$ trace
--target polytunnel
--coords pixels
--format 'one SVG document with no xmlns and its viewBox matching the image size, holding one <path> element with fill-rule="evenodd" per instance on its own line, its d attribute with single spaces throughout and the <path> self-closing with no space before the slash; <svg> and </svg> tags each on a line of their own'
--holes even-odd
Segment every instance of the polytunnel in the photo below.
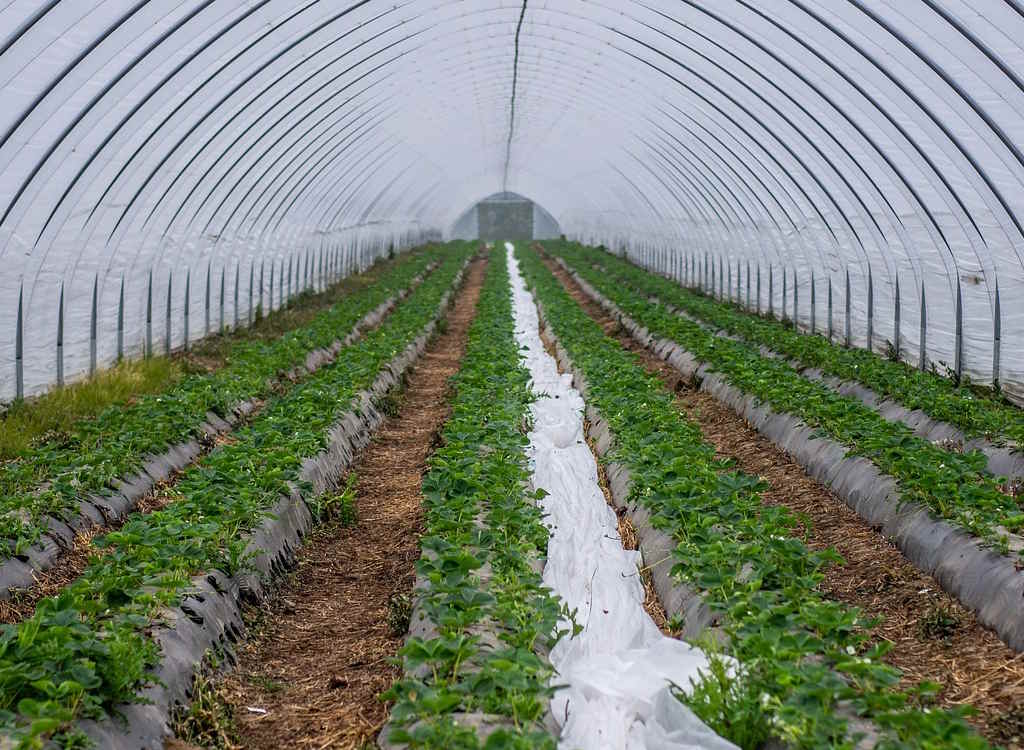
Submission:
<svg viewBox="0 0 1024 750">
<path fill-rule="evenodd" d="M 1024 747 L 1024 497 L 1024 4 L 1004 0 L 0 0 L 0 634 L 0 746 L 170 747 L 170 736 L 193 746 L 669 748 Z M 253 605 L 272 615 L 251 633 Z"/>
</svg>

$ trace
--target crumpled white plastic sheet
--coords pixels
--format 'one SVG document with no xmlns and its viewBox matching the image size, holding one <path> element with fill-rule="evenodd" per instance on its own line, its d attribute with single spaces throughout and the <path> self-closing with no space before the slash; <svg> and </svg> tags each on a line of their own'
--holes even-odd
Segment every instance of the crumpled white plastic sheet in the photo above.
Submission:
<svg viewBox="0 0 1024 750">
<path fill-rule="evenodd" d="M 674 749 L 728 750 L 736 747 L 715 734 L 671 694 L 670 683 L 686 689 L 708 663 L 703 651 L 663 635 L 643 608 L 644 592 L 638 570 L 639 552 L 624 550 L 618 534 L 616 516 L 607 504 L 598 482 L 597 465 L 583 434 L 584 399 L 571 385 L 571 375 L 559 375 L 556 362 L 543 348 L 536 306 L 521 277 L 511 243 L 505 244 L 509 259 L 517 337 L 538 398 L 531 408 L 534 424 L 528 449 L 535 486 L 548 492 L 542 503 L 551 532 L 543 581 L 565 601 L 584 630 L 574 638 L 563 638 L 549 654 L 557 673 L 553 683 L 566 686 L 553 697 L 552 710 L 561 728 L 560 748 L 649 750 Z"/>
</svg>

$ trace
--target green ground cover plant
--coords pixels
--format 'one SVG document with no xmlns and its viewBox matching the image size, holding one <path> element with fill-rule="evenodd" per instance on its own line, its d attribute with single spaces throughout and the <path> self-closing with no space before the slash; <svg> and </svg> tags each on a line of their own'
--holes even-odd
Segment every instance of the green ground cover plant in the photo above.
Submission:
<svg viewBox="0 0 1024 750">
<path fill-rule="evenodd" d="M 411 254 L 420 255 L 431 250 L 428 244 L 396 259 L 380 260 L 364 272 L 347 276 L 322 291 L 309 290 L 294 297 L 282 307 L 266 314 L 257 306 L 253 325 L 214 333 L 192 343 L 189 350 L 175 353 L 171 357 L 159 356 L 134 360 L 124 360 L 84 381 L 56 388 L 40 396 L 10 404 L 0 415 L 0 464 L 20 456 L 28 456 L 37 445 L 49 442 L 60 443 L 72 426 L 80 420 L 95 416 L 108 407 L 124 404 L 134 398 L 166 391 L 184 376 L 205 373 L 229 363 L 235 346 L 242 341 L 256 340 L 269 341 L 311 322 L 319 313 L 361 290 L 376 283 L 398 265 L 407 263 Z"/>
<path fill-rule="evenodd" d="M 531 395 L 528 373 L 521 363 L 515 336 L 507 264 L 504 252 L 493 252 L 460 372 L 453 379 L 456 394 L 452 412 L 423 483 L 427 524 L 417 571 L 431 583 L 419 609 L 438 627 L 435 638 L 411 638 L 400 654 L 407 672 L 384 697 L 394 701 L 390 740 L 416 748 L 555 749 L 555 741 L 540 724 L 551 691 L 551 665 L 537 654 L 557 642 L 561 606 L 558 599 L 542 586 L 541 576 L 530 567 L 530 559 L 544 556 L 548 537 L 536 499 L 528 486 L 530 476 L 525 453 Z M 506 718 L 510 726 L 496 731 L 483 741 L 471 727 L 455 725 L 452 714 L 476 711 Z M 498 634 L 496 647 L 481 639 L 481 631 Z"/>
<path fill-rule="evenodd" d="M 762 356 L 755 345 L 720 337 L 695 322 L 670 312 L 664 305 L 648 301 L 604 272 L 576 259 L 572 265 L 580 276 L 653 334 L 678 343 L 737 387 L 778 411 L 792 414 L 848 448 L 849 453 L 866 457 L 898 481 L 902 501 L 918 503 L 1006 554 L 1009 550 L 1007 533 L 1024 531 L 1024 510 L 1013 496 L 1003 493 L 1004 481 L 987 473 L 985 456 L 979 452 L 956 453 L 918 437 L 904 424 L 890 422 L 855 398 L 842 396 L 820 383 L 805 378 L 785 361 Z"/>
<path fill-rule="evenodd" d="M 820 335 L 801 332 L 783 321 L 751 314 L 732 302 L 720 301 L 696 291 L 684 288 L 671 280 L 644 270 L 608 252 L 574 243 L 555 241 L 544 246 L 574 266 L 600 264 L 604 274 L 753 344 L 764 345 L 798 363 L 802 368 L 816 368 L 831 376 L 860 383 L 881 396 L 894 400 L 909 409 L 920 409 L 933 418 L 947 422 L 959 428 L 969 437 L 983 436 L 999 444 L 1007 442 L 1024 447 L 1024 411 L 995 395 L 986 395 L 966 383 L 959 384 L 934 372 L 923 372 L 901 361 L 895 361 L 858 347 L 847 348 Z"/>
<path fill-rule="evenodd" d="M 0 419 L 0 468 L 7 461 L 30 455 L 35 446 L 49 442 L 58 442 L 80 420 L 94 416 L 110 406 L 124 403 L 134 397 L 166 391 L 185 375 L 180 362 L 164 357 L 155 357 L 150 359 L 125 360 L 85 381 L 57 388 L 35 399 L 13 402 Z"/>
<path fill-rule="evenodd" d="M 870 642 L 870 624 L 858 610 L 824 598 L 817 589 L 826 567 L 841 561 L 833 551 L 812 552 L 800 538 L 803 523 L 785 508 L 761 503 L 762 480 L 734 470 L 729 463 L 715 458 L 714 448 L 703 440 L 699 427 L 678 411 L 669 392 L 577 305 L 534 252 L 517 248 L 521 268 L 554 333 L 588 381 L 588 400 L 608 422 L 617 440 L 611 458 L 631 470 L 633 498 L 652 513 L 652 522 L 675 540 L 672 575 L 700 592 L 710 609 L 724 616 L 725 654 L 736 661 L 730 665 L 712 651 L 712 665 L 688 697 L 680 696 L 707 724 L 746 750 L 758 748 L 771 736 L 798 748 L 854 748 L 858 734 L 849 717 L 865 717 L 884 734 L 877 747 L 883 750 L 958 748 L 973 750 L 989 747 L 962 719 L 967 710 L 945 711 L 931 705 L 935 685 L 923 685 L 913 691 L 898 690 L 899 672 L 884 663 L 885 645 Z"/>
<path fill-rule="evenodd" d="M 93 554 L 84 572 L 58 595 L 40 600 L 33 617 L 16 624 L 0 626 L 0 745 L 35 748 L 50 740 L 63 747 L 80 746 L 83 738 L 72 729 L 75 719 L 105 717 L 117 703 L 138 701 L 140 691 L 153 679 L 151 671 L 160 656 L 152 634 L 160 609 L 180 602 L 195 574 L 216 569 L 231 575 L 248 567 L 245 533 L 256 527 L 290 486 L 299 485 L 302 461 L 326 448 L 330 429 L 387 362 L 409 345 L 435 315 L 443 295 L 472 250 L 467 244 L 445 253 L 441 264 L 378 328 L 353 345 L 342 350 L 336 360 L 280 396 L 272 397 L 261 415 L 235 433 L 233 442 L 221 445 L 183 473 L 166 506 L 151 513 L 132 515 L 122 528 L 92 540 Z"/>
<path fill-rule="evenodd" d="M 40 537 L 48 516 L 67 519 L 77 511 L 80 499 L 103 492 L 114 480 L 139 470 L 146 456 L 161 452 L 171 445 L 196 437 L 208 411 L 224 417 L 232 407 L 247 399 L 267 397 L 274 389 L 274 378 L 302 363 L 307 353 L 345 336 L 357 321 L 420 274 L 435 256 L 417 251 L 396 263 L 374 283 L 356 291 L 317 315 L 306 325 L 271 339 L 239 338 L 231 344 L 226 366 L 212 372 L 192 374 L 181 379 L 168 391 L 143 395 L 129 403 L 110 406 L 91 419 L 77 421 L 59 435 L 35 445 L 29 453 L 0 465 L 0 539 L 8 554 L 16 554 Z M 460 243 L 440 253 L 464 258 L 467 245 Z"/>
</svg>

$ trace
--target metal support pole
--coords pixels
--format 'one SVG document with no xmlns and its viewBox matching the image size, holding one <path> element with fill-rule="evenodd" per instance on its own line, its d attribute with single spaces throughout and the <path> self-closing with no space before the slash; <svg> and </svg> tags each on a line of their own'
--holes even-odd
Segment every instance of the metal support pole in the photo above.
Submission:
<svg viewBox="0 0 1024 750">
<path fill-rule="evenodd" d="M 873 278 L 870 263 L 868 269 L 867 302 L 867 351 L 873 351 L 873 321 L 874 317 L 873 304 L 874 297 L 873 292 Z"/>
<path fill-rule="evenodd" d="M 795 327 L 797 325 L 799 320 L 798 307 L 798 286 L 797 269 L 794 267 L 793 288 L 793 298 L 792 319 Z"/>
<path fill-rule="evenodd" d="M 250 268 L 250 274 L 248 296 L 247 326 L 251 326 L 253 321 L 253 299 L 255 275 L 254 261 L 251 261 Z"/>
<path fill-rule="evenodd" d="M 827 286 L 827 336 L 830 342 L 832 341 L 834 332 L 833 297 L 833 294 L 831 280 L 831 276 L 829 274 Z"/>
<path fill-rule="evenodd" d="M 998 390 L 1000 379 L 1001 315 L 1000 292 L 997 280 L 995 289 L 994 312 L 993 355 L 993 360 L 992 379 L 994 387 Z"/>
<path fill-rule="evenodd" d="M 782 270 L 782 286 L 781 309 L 781 320 L 786 321 L 787 286 L 788 276 L 783 265 Z"/>
<path fill-rule="evenodd" d="M 124 305 L 125 279 L 123 274 L 120 285 L 117 321 L 117 361 L 120 362 L 124 359 Z"/>
<path fill-rule="evenodd" d="M 149 272 L 147 291 L 146 320 L 146 330 L 145 355 L 147 358 L 152 356 L 152 303 L 153 277 L 152 268 Z"/>
<path fill-rule="evenodd" d="M 23 281 L 19 288 L 19 292 L 16 325 L 15 370 L 16 392 L 16 399 L 21 401 L 24 397 L 24 373 L 23 350 L 24 326 L 23 303 Z"/>
<path fill-rule="evenodd" d="M 845 345 L 850 348 L 852 339 L 851 316 L 851 311 L 852 307 L 851 303 L 849 270 L 847 267 L 845 275 Z"/>
<path fill-rule="evenodd" d="M 212 260 L 208 262 L 205 289 L 204 316 L 204 336 L 209 334 L 210 330 L 210 312 L 211 290 L 211 268 Z"/>
<path fill-rule="evenodd" d="M 222 270 L 220 286 L 219 303 L 219 333 L 223 334 L 225 330 L 225 296 L 226 268 L 222 263 Z"/>
<path fill-rule="evenodd" d="M 761 271 L 759 262 L 757 266 L 756 277 L 756 311 L 759 316 L 761 312 Z"/>
<path fill-rule="evenodd" d="M 774 302 L 773 298 L 774 284 L 773 267 L 769 264 L 769 273 L 768 296 L 769 294 L 768 306 L 769 316 L 774 317 Z"/>
<path fill-rule="evenodd" d="M 895 278 L 894 318 L 894 338 L 893 347 L 895 359 L 900 360 L 901 346 L 901 297 L 898 271 Z"/>
<path fill-rule="evenodd" d="M 239 313 L 239 287 L 240 261 L 236 261 L 236 269 L 233 300 L 233 328 L 238 329 Z"/>
<path fill-rule="evenodd" d="M 750 262 L 748 258 L 746 265 L 746 278 L 747 282 L 746 293 L 746 307 L 748 311 L 751 306 L 751 282 L 750 284 L 751 271 Z"/>
<path fill-rule="evenodd" d="M 91 377 L 95 374 L 97 366 L 97 354 L 98 302 L 98 273 L 94 275 L 94 283 L 91 301 L 90 330 L 90 344 L 89 375 Z"/>
<path fill-rule="evenodd" d="M 58 308 L 57 334 L 56 351 L 56 367 L 57 383 L 58 387 L 62 387 L 64 383 L 64 283 L 61 281 Z"/>
<path fill-rule="evenodd" d="M 166 303 L 165 326 L 165 354 L 169 355 L 171 351 L 172 324 L 171 320 L 172 298 L 172 287 L 173 271 L 169 272 Z"/>
<path fill-rule="evenodd" d="M 264 280 L 264 276 L 265 258 L 261 258 L 261 270 L 259 280 L 259 301 L 257 307 L 260 311 L 261 316 L 266 314 L 263 308 Z"/>
<path fill-rule="evenodd" d="M 811 273 L 810 302 L 810 319 L 811 333 L 812 335 L 816 333 L 816 288 L 814 271 L 812 268 Z"/>
<path fill-rule="evenodd" d="M 924 281 L 921 285 L 920 308 L 920 334 L 919 357 L 919 369 L 924 372 L 927 368 L 926 345 L 926 335 L 927 331 L 926 318 L 926 298 Z"/>
<path fill-rule="evenodd" d="M 957 287 L 955 317 L 955 347 L 954 370 L 955 380 L 959 384 L 962 376 L 963 340 L 963 322 L 962 324 L 963 310 L 962 297 L 960 280 L 957 277 Z"/>
<path fill-rule="evenodd" d="M 191 273 L 190 268 L 187 270 L 184 303 L 183 328 L 184 350 L 188 352 L 189 344 L 189 327 L 190 305 L 190 277 Z"/>
<path fill-rule="evenodd" d="M 275 271 L 275 266 L 272 259 L 271 266 L 269 284 L 269 292 L 268 313 L 272 313 L 274 309 L 273 306 L 274 277 Z"/>
</svg>

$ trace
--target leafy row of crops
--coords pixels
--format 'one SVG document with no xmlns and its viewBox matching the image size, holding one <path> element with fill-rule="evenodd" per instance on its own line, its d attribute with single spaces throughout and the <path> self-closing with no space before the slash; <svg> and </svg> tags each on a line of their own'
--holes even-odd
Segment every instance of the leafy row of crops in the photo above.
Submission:
<svg viewBox="0 0 1024 750">
<path fill-rule="evenodd" d="M 363 316 L 410 283 L 434 258 L 427 252 L 415 252 L 399 260 L 379 280 L 317 315 L 311 322 L 272 341 L 240 340 L 231 345 L 228 366 L 213 372 L 188 376 L 164 393 L 145 395 L 128 404 L 111 406 L 92 419 L 80 421 L 65 434 L 38 445 L 28 456 L 0 465 L 0 540 L 6 541 L 11 553 L 20 552 L 46 529 L 46 516 L 68 519 L 77 509 L 80 498 L 105 491 L 112 481 L 138 471 L 146 458 L 197 436 L 208 411 L 223 417 L 242 401 L 265 397 L 273 391 L 275 377 L 301 364 L 308 353 L 342 338 Z M 465 247 L 448 252 L 464 252 Z"/>
<path fill-rule="evenodd" d="M 723 615 L 728 654 L 738 661 L 731 673 L 719 659 L 685 702 L 714 730 L 744 748 L 756 748 L 774 736 L 800 748 L 851 747 L 856 743 L 847 718 L 853 714 L 867 718 L 885 735 L 878 748 L 985 748 L 988 744 L 970 731 L 959 711 L 949 712 L 928 705 L 936 686 L 925 685 L 910 693 L 897 689 L 899 672 L 883 663 L 886 646 L 869 642 L 869 624 L 857 610 L 824 598 L 817 589 L 826 567 L 839 561 L 834 553 L 811 551 L 799 538 L 802 523 L 783 507 L 762 504 L 760 479 L 732 470 L 702 438 L 699 427 L 679 413 L 669 392 L 576 304 L 533 251 L 518 250 L 523 273 L 542 306 L 548 323 L 588 382 L 588 400 L 607 421 L 617 440 L 613 458 L 631 471 L 633 498 L 649 510 L 653 523 L 679 543 L 673 554 L 673 574 L 702 593 L 709 607 Z"/>
<path fill-rule="evenodd" d="M 151 513 L 133 515 L 121 529 L 93 540 L 95 552 L 83 574 L 56 596 L 40 601 L 32 618 L 0 628 L 0 731 L 23 747 L 37 747 L 49 736 L 70 747 L 80 740 L 70 726 L 79 717 L 103 717 L 116 703 L 136 701 L 160 655 L 150 633 L 161 608 L 179 603 L 194 574 L 215 569 L 233 575 L 248 568 L 245 533 L 253 529 L 291 486 L 299 485 L 303 460 L 325 449 L 333 423 L 351 407 L 358 392 L 369 386 L 383 366 L 412 342 L 436 314 L 442 298 L 472 250 L 470 245 L 460 245 L 445 253 L 439 267 L 375 330 L 339 353 L 338 358 L 281 396 L 274 396 L 255 419 L 189 469 L 169 491 L 165 506 Z M 343 327 L 325 333 L 335 336 L 346 333 Z"/>
<path fill-rule="evenodd" d="M 678 343 L 736 387 L 778 411 L 795 415 L 845 446 L 851 454 L 865 456 L 898 481 L 902 499 L 927 506 L 940 517 L 958 525 L 1005 553 L 1009 550 L 1007 532 L 1024 531 L 1024 513 L 1013 497 L 1003 493 L 1000 480 L 987 473 L 985 456 L 978 452 L 954 453 L 914 435 L 907 425 L 891 422 L 855 398 L 839 395 L 823 384 L 804 377 L 785 361 L 763 356 L 754 345 L 719 337 L 697 323 L 639 296 L 610 275 L 589 265 L 579 255 L 569 254 L 566 262 L 583 278 L 651 333 Z"/>
<path fill-rule="evenodd" d="M 395 700 L 388 740 L 415 748 L 554 748 L 554 740 L 540 724 L 550 693 L 551 666 L 537 653 L 548 649 L 558 640 L 559 601 L 546 590 L 531 563 L 544 555 L 548 537 L 534 494 L 528 490 L 529 474 L 525 452 L 531 391 L 515 340 L 507 264 L 503 253 L 494 252 L 491 259 L 460 372 L 453 380 L 457 394 L 451 416 L 442 433 L 443 445 L 433 455 L 423 485 L 427 525 L 417 572 L 429 584 L 414 614 L 414 633 L 421 614 L 433 626 L 423 635 L 411 638 L 400 652 L 407 673 L 384 697 Z M 466 714 L 485 713 L 499 728 L 483 742 Z"/>
<path fill-rule="evenodd" d="M 982 436 L 997 444 L 1008 443 L 1024 447 L 1024 418 L 1017 407 L 936 373 L 915 369 L 903 362 L 885 358 L 863 348 L 844 346 L 819 335 L 802 332 L 783 321 L 752 315 L 732 302 L 719 300 L 681 286 L 664 277 L 649 273 L 626 260 L 608 252 L 568 242 L 553 242 L 545 246 L 578 267 L 582 263 L 599 266 L 603 273 L 641 293 L 677 307 L 693 317 L 757 345 L 764 345 L 797 363 L 803 368 L 821 370 L 824 374 L 859 383 L 909 409 L 919 409 L 933 418 L 955 425 L 971 438 Z"/>
<path fill-rule="evenodd" d="M 766 346 L 798 363 L 801 367 L 819 369 L 828 375 L 860 383 L 881 396 L 894 400 L 909 409 L 919 409 L 933 418 L 955 425 L 969 437 L 984 436 L 997 443 L 1007 441 L 1024 447 L 1024 417 L 1019 409 L 994 397 L 986 397 L 970 387 L 935 373 L 915 369 L 903 362 L 885 358 L 860 347 L 844 347 L 821 336 L 802 332 L 775 318 L 752 315 L 731 302 L 721 301 L 681 286 L 667 278 L 646 271 L 610 253 L 574 243 L 554 241 L 544 246 L 577 267 L 598 265 L 603 274 L 736 336 L 751 344 Z"/>
</svg>

